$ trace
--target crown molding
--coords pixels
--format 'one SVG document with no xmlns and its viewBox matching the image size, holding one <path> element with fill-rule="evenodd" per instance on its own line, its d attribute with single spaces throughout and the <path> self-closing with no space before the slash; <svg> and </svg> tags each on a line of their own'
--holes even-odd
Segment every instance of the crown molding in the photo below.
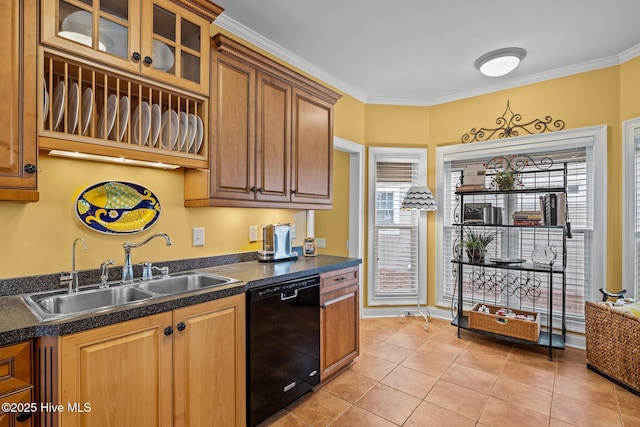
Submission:
<svg viewBox="0 0 640 427">
<path fill-rule="evenodd" d="M 214 24 L 225 30 L 262 49 L 291 65 L 303 71 L 364 103 L 366 99 L 366 95 L 331 74 L 278 45 L 256 32 L 229 17 L 222 14 L 216 20 Z"/>
<path fill-rule="evenodd" d="M 432 106 L 532 84 L 608 67 L 618 65 L 640 56 L 640 44 L 632 47 L 619 54 L 531 75 L 488 85 L 481 88 L 456 93 L 439 97 L 425 99 L 376 96 L 368 96 L 324 70 L 312 64 L 295 54 L 274 43 L 268 39 L 222 13 L 216 20 L 214 24 L 266 51 L 289 64 L 311 75 L 325 83 L 366 104 L 414 106 Z"/>
</svg>

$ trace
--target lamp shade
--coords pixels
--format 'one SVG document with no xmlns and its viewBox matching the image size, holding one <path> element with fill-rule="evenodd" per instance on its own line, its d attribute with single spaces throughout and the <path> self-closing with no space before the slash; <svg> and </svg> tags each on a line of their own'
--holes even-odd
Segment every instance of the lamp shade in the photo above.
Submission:
<svg viewBox="0 0 640 427">
<path fill-rule="evenodd" d="M 404 197 L 401 207 L 404 210 L 417 210 L 434 211 L 437 209 L 435 201 L 431 192 L 427 186 L 412 186 L 407 192 Z"/>
</svg>

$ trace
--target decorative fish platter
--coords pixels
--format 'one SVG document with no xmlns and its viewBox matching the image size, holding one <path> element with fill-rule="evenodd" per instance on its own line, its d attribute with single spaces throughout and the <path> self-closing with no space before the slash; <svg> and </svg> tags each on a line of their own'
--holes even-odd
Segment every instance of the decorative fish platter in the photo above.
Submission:
<svg viewBox="0 0 640 427">
<path fill-rule="evenodd" d="M 134 183 L 115 181 L 107 181 L 98 183 L 88 187 L 80 193 L 75 204 L 76 214 L 82 223 L 93 230 L 108 234 L 128 234 L 142 231 L 152 226 L 159 218 L 161 211 L 161 207 L 157 198 L 149 189 Z"/>
</svg>

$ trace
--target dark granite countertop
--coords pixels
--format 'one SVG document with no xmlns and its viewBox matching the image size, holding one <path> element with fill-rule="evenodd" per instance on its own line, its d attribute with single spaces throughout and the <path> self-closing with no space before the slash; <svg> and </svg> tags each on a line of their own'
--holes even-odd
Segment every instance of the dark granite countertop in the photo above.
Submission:
<svg viewBox="0 0 640 427">
<path fill-rule="evenodd" d="M 251 261 L 233 263 L 208 267 L 203 265 L 198 265 L 198 271 L 239 279 L 242 282 L 186 294 L 158 297 L 151 300 L 127 305 L 104 311 L 42 323 L 35 317 L 19 295 L 0 296 L 0 346 L 41 336 L 59 336 L 172 310 L 178 308 L 243 293 L 249 289 L 270 284 L 357 265 L 361 263 L 361 259 L 322 255 L 315 257 L 301 257 L 297 260 L 266 263 Z"/>
</svg>

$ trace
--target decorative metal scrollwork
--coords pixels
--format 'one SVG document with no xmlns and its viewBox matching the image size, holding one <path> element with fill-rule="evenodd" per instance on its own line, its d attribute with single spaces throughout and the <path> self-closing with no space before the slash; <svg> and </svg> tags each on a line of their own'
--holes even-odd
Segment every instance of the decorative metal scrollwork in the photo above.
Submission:
<svg viewBox="0 0 640 427">
<path fill-rule="evenodd" d="M 554 163 L 552 158 L 548 157 L 544 157 L 536 162 L 534 159 L 527 155 L 519 154 L 520 155 L 500 156 L 493 158 L 485 164 L 485 168 L 490 171 L 500 172 L 509 171 L 519 172 L 525 169 L 525 167 L 534 167 L 540 170 L 546 170 L 551 168 Z"/>
<path fill-rule="evenodd" d="M 475 269 L 468 273 L 468 286 L 471 291 L 487 294 L 492 294 L 496 296 L 501 294 L 508 297 L 514 296 L 520 299 L 527 299 L 531 301 L 537 301 L 541 295 L 541 280 L 538 276 L 522 275 L 517 275 L 510 272 L 504 274 L 499 271 L 494 273 L 489 271 Z"/>
<path fill-rule="evenodd" d="M 472 128 L 468 134 L 464 134 L 461 139 L 461 143 L 485 141 L 493 138 L 497 134 L 499 139 L 515 136 L 519 136 L 521 131 L 527 134 L 536 134 L 558 130 L 562 130 L 565 125 L 564 120 L 553 120 L 551 116 L 545 116 L 544 119 L 536 119 L 526 123 L 519 123 L 522 119 L 522 115 L 513 113 L 510 107 L 509 101 L 507 101 L 507 106 L 502 116 L 497 118 L 495 123 L 499 126 L 495 128 Z M 506 116 L 510 113 L 510 117 Z"/>
</svg>

